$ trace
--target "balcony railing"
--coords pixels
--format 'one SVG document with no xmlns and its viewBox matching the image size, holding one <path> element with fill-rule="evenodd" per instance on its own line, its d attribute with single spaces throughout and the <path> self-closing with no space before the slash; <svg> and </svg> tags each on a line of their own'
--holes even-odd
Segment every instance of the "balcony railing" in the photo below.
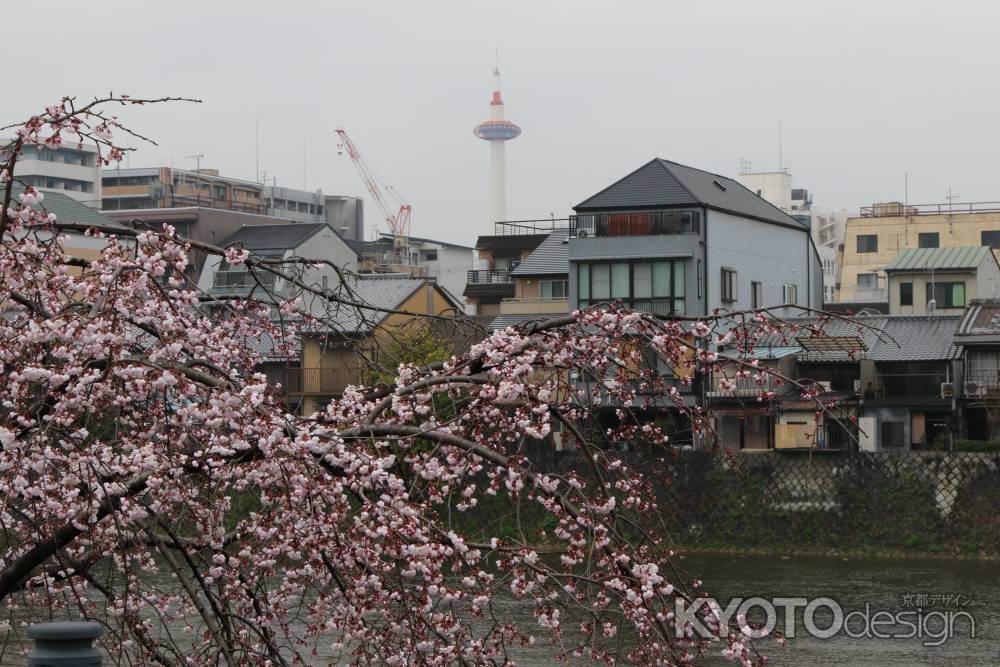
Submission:
<svg viewBox="0 0 1000 667">
<path fill-rule="evenodd" d="M 570 234 L 578 238 L 694 234 L 700 233 L 701 212 L 688 210 L 673 211 L 660 211 L 586 214 L 571 218 Z"/>
<path fill-rule="evenodd" d="M 533 314 L 556 313 L 564 313 L 569 312 L 569 299 L 518 298 L 506 298 L 501 300 L 500 309 L 501 314 Z"/>
<path fill-rule="evenodd" d="M 467 284 L 512 284 L 513 280 L 508 270 L 469 270 L 467 273 Z"/>
<path fill-rule="evenodd" d="M 941 398 L 941 384 L 949 382 L 948 373 L 916 373 L 880 374 L 871 388 L 862 387 L 863 398 L 870 399 L 873 392 L 876 400 L 915 398 Z"/>
<path fill-rule="evenodd" d="M 349 385 L 362 383 L 362 373 L 358 368 L 338 367 L 336 368 L 309 368 L 303 369 L 303 393 L 312 394 L 335 395 L 342 394 L 345 388 Z"/>
<path fill-rule="evenodd" d="M 888 288 L 884 287 L 868 288 L 859 287 L 853 288 L 848 287 L 840 289 L 840 296 L 839 301 L 844 302 L 884 302 L 888 301 Z"/>
<path fill-rule="evenodd" d="M 553 232 L 570 228 L 575 221 L 575 216 L 567 218 L 551 218 L 531 220 L 498 221 L 494 223 L 495 236 L 540 235 L 547 235 Z"/>
<path fill-rule="evenodd" d="M 753 377 L 741 378 L 728 378 L 730 382 L 735 383 L 733 387 L 726 389 L 721 386 L 723 381 L 727 378 L 719 376 L 713 377 L 710 388 L 707 392 L 707 397 L 724 398 L 728 397 L 737 398 L 755 398 L 765 391 L 773 391 L 777 394 L 786 391 L 786 387 L 777 385 L 772 377 L 768 375 L 759 384 Z"/>
<path fill-rule="evenodd" d="M 253 275 L 246 271 L 217 271 L 213 277 L 213 288 L 251 288 L 259 286 L 268 287 L 273 287 L 275 279 L 274 274 L 267 272 L 263 272 Z"/>
<path fill-rule="evenodd" d="M 280 384 L 284 392 L 288 394 L 297 394 L 302 393 L 302 372 L 301 368 L 291 367 L 265 367 L 264 371 L 269 384 L 274 385 Z"/>
<path fill-rule="evenodd" d="M 348 385 L 364 384 L 364 375 L 361 369 L 349 367 L 323 368 L 266 367 L 264 371 L 270 384 L 274 385 L 280 384 L 284 393 L 291 394 L 341 395 Z"/>
</svg>

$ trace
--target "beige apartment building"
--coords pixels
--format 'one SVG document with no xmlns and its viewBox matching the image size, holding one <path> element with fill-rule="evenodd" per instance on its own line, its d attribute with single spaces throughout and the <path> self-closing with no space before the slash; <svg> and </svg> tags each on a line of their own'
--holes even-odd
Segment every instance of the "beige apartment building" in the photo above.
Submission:
<svg viewBox="0 0 1000 667">
<path fill-rule="evenodd" d="M 102 209 L 106 211 L 141 209 L 195 207 L 222 209 L 262 215 L 266 212 L 263 197 L 263 185 L 219 175 L 218 170 L 205 168 L 192 171 L 166 167 L 153 168 L 125 168 L 105 169 L 102 173 Z"/>
<path fill-rule="evenodd" d="M 840 269 L 835 301 L 861 305 L 868 303 L 887 303 L 889 298 L 886 269 L 901 251 L 908 249 L 988 246 L 997 254 L 1000 247 L 1000 203 L 965 203 L 907 206 L 898 202 L 885 202 L 862 208 L 860 216 L 847 219 L 843 248 L 838 252 Z"/>
</svg>

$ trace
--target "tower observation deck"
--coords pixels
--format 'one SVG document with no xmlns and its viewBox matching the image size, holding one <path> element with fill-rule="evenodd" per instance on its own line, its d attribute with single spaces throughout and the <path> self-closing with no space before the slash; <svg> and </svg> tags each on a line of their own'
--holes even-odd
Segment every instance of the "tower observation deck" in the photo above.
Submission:
<svg viewBox="0 0 1000 667">
<path fill-rule="evenodd" d="M 504 104 L 502 99 L 499 68 L 493 68 L 494 83 L 489 118 L 475 127 L 473 131 L 475 136 L 490 143 L 490 202 L 489 219 L 486 226 L 491 234 L 495 223 L 506 219 L 506 183 L 505 142 L 518 137 L 521 133 L 521 127 L 504 118 Z"/>
</svg>

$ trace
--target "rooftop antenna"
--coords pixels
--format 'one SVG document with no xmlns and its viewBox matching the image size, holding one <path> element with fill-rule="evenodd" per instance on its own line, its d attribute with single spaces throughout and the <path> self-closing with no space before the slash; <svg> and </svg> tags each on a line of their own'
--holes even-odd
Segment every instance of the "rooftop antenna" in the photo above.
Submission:
<svg viewBox="0 0 1000 667">
<path fill-rule="evenodd" d="M 947 198 L 949 205 L 949 215 L 952 211 L 953 200 L 959 197 L 959 195 L 952 195 L 952 186 L 949 185 L 948 194 Z"/>
<path fill-rule="evenodd" d="M 206 156 L 203 154 L 198 154 L 194 155 L 185 156 L 185 159 L 196 159 L 196 172 L 200 173 L 200 161 Z"/>
<path fill-rule="evenodd" d="M 782 139 L 782 121 L 779 117 L 778 148 L 778 172 L 783 171 Z"/>
</svg>

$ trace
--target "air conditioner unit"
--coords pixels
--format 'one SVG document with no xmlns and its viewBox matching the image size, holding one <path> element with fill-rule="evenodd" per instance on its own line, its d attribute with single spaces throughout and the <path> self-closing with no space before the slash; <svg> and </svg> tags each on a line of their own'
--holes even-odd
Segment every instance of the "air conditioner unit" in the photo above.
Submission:
<svg viewBox="0 0 1000 667">
<path fill-rule="evenodd" d="M 816 383 L 823 391 L 827 393 L 831 392 L 832 388 L 832 383 L 829 381 L 820 381 Z"/>
<path fill-rule="evenodd" d="M 964 388 L 964 394 L 967 396 L 981 396 L 984 388 L 977 383 L 973 382 L 966 382 Z"/>
<path fill-rule="evenodd" d="M 942 383 L 940 387 L 941 398 L 954 398 L 954 387 L 953 383 Z"/>
<path fill-rule="evenodd" d="M 853 393 L 858 394 L 862 393 L 861 392 L 861 380 L 859 379 L 854 379 L 853 382 Z"/>
<path fill-rule="evenodd" d="M 578 229 L 576 233 L 577 238 L 587 238 L 589 233 L 588 230 L 584 229 Z"/>
</svg>

